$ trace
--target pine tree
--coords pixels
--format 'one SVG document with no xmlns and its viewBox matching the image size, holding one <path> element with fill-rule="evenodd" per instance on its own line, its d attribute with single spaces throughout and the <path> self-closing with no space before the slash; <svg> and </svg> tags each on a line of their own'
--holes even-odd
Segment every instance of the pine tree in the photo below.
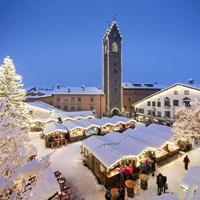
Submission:
<svg viewBox="0 0 200 200">
<path fill-rule="evenodd" d="M 29 114 L 27 113 L 24 101 L 25 97 L 25 92 L 22 87 L 23 87 L 22 80 L 21 76 L 17 75 L 16 72 L 15 67 L 11 59 L 7 57 L 4 61 L 0 68 L 0 180 L 7 185 L 3 188 L 5 193 L 8 188 L 13 188 L 10 190 L 15 190 L 17 185 L 13 185 L 12 175 L 25 163 L 28 161 L 28 157 L 26 148 L 28 139 L 29 123 Z M 0 195 L 4 193 L 0 191 Z"/>
<path fill-rule="evenodd" d="M 200 138 L 200 100 L 193 100 L 190 107 L 183 107 L 179 109 L 175 112 L 175 121 L 173 125 L 173 129 L 174 137 L 176 140 L 180 140 L 182 139 L 192 141 L 198 141 Z"/>
</svg>

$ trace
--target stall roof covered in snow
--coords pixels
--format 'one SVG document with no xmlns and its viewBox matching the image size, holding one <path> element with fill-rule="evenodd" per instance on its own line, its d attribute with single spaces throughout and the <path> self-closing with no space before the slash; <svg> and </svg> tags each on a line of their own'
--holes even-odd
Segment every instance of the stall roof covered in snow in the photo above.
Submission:
<svg viewBox="0 0 200 200">
<path fill-rule="evenodd" d="M 110 133 L 103 136 L 93 136 L 82 141 L 83 146 L 87 149 L 99 160 L 108 168 L 110 168 L 116 163 L 125 157 L 137 157 L 146 150 L 150 148 L 150 149 L 154 149 L 159 148 L 167 142 L 170 137 L 163 138 L 163 136 L 155 135 L 151 134 L 153 128 L 155 132 L 162 129 L 163 135 L 171 135 L 171 128 L 166 128 L 159 127 L 163 125 L 156 125 L 156 124 L 151 127 L 143 127 L 142 130 L 137 129 L 128 129 L 122 133 Z M 148 131 L 149 128 L 151 131 Z"/>
<path fill-rule="evenodd" d="M 31 111 L 33 111 L 33 121 L 39 121 L 43 122 L 54 121 L 58 121 L 58 118 L 61 118 L 63 121 L 68 120 L 86 119 L 90 118 L 94 118 L 94 115 L 92 111 L 83 111 L 67 112 L 63 110 L 57 108 L 51 105 L 40 101 L 35 101 L 37 102 L 31 102 L 27 103 L 28 109 Z M 48 115 L 46 114 L 47 112 L 48 114 Z M 43 112 L 40 112 L 41 111 Z"/>
<path fill-rule="evenodd" d="M 112 125 L 116 125 L 120 123 L 125 123 L 134 122 L 134 120 L 129 118 L 121 117 L 117 117 L 115 116 L 111 118 L 106 117 L 99 119 L 94 119 L 88 120 L 84 119 L 71 121 L 65 121 L 61 124 L 57 122 L 52 122 L 48 124 L 46 124 L 44 130 L 44 134 L 46 135 L 58 130 L 71 131 L 74 129 L 79 128 L 84 129 L 88 129 L 92 127 L 96 127 L 99 128 L 105 126 L 109 124 Z"/>
<path fill-rule="evenodd" d="M 47 124 L 46 124 L 44 128 L 44 134 L 46 135 L 51 133 L 55 131 L 56 129 L 56 131 L 67 132 L 67 130 L 65 126 L 64 126 L 60 123 L 55 122 L 51 122 Z"/>
</svg>

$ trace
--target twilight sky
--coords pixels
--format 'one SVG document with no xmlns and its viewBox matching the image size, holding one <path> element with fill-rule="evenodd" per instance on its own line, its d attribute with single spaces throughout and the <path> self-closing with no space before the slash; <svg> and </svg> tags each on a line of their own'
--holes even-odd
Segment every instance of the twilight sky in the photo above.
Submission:
<svg viewBox="0 0 200 200">
<path fill-rule="evenodd" d="M 101 87 L 102 71 L 102 38 L 106 30 L 109 19 L 111 22 L 115 13 L 117 16 L 117 20 L 123 38 L 122 53 L 123 81 L 146 82 L 158 82 L 164 85 L 176 82 L 186 82 L 188 78 L 194 78 L 196 82 L 200 82 L 200 0 L 81 0 L 0 0 L 0 63 L 2 63 L 4 57 L 8 55 L 13 59 L 18 73 L 22 75 L 25 87 L 34 86 L 46 87 L 58 84 L 69 86 L 76 86 L 81 85 Z"/>
</svg>

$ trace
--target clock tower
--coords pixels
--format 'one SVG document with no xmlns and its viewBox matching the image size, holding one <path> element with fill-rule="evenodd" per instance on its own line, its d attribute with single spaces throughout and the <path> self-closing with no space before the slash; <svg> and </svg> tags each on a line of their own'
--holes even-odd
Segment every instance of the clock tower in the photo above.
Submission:
<svg viewBox="0 0 200 200">
<path fill-rule="evenodd" d="M 122 105 L 121 100 L 121 80 L 121 42 L 122 38 L 118 28 L 117 24 L 114 20 L 112 24 L 109 28 L 108 28 L 103 38 L 103 87 L 106 98 L 106 110 L 107 114 L 112 115 L 117 115 L 121 114 Z"/>
</svg>

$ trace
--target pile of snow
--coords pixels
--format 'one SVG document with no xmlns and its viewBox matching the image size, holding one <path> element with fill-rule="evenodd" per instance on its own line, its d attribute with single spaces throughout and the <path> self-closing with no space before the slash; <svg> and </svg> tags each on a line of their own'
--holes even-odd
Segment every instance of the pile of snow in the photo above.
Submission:
<svg viewBox="0 0 200 200">
<path fill-rule="evenodd" d="M 153 197 L 149 200 L 178 200 L 180 199 L 176 196 L 172 194 L 162 194 L 164 195 Z"/>
<path fill-rule="evenodd" d="M 42 200 L 47 199 L 53 195 L 60 190 L 60 188 L 57 180 L 54 175 L 53 171 L 52 171 L 49 166 L 48 168 L 43 171 L 43 172 L 38 178 L 35 186 L 31 191 L 30 195 L 29 200 Z"/>
</svg>

